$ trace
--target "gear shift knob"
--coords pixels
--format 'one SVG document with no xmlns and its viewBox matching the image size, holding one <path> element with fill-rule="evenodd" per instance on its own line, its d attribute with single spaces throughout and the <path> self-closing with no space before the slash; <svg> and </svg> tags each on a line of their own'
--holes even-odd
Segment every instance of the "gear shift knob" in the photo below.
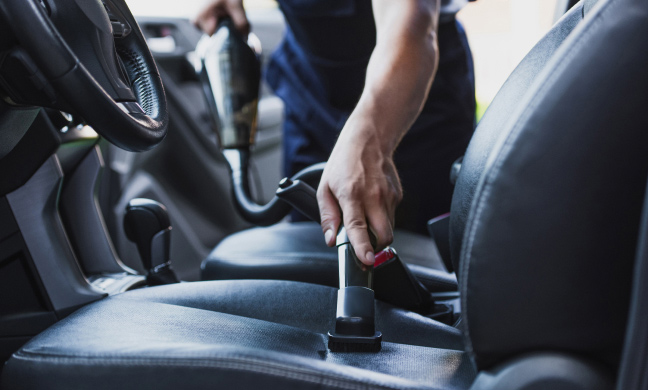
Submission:
<svg viewBox="0 0 648 390">
<path fill-rule="evenodd" d="M 169 259 L 170 255 L 170 234 L 172 229 L 167 211 L 163 204 L 147 199 L 137 198 L 130 201 L 127 206 L 124 218 L 124 227 L 127 238 L 136 244 L 144 267 L 147 272 L 147 280 L 150 285 L 158 285 L 178 282 L 176 275 L 170 267 Z"/>
</svg>

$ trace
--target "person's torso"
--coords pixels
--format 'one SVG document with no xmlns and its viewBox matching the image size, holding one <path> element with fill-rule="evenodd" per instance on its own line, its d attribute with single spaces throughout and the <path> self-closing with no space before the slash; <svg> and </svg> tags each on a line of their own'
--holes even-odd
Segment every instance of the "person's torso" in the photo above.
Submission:
<svg viewBox="0 0 648 390">
<path fill-rule="evenodd" d="M 280 6 L 285 16 L 288 27 L 293 33 L 297 42 L 307 55 L 315 60 L 342 62 L 367 61 L 375 45 L 376 33 L 371 0 L 279 0 Z M 440 21 L 443 22 L 453 18 L 456 13 L 467 4 L 469 0 L 441 0 Z"/>
<path fill-rule="evenodd" d="M 285 94 L 307 94 L 311 106 L 315 103 L 321 105 L 314 109 L 332 111 L 349 112 L 355 107 L 364 87 L 367 65 L 376 43 L 376 28 L 373 15 L 371 0 L 278 0 L 288 27 L 285 40 L 279 49 L 280 53 L 274 56 L 272 67 L 277 68 L 272 72 L 273 78 L 268 80 L 275 90 L 282 86 L 284 100 L 296 100 L 297 96 L 289 96 Z M 441 0 L 441 23 L 455 20 L 454 16 L 469 0 Z"/>
</svg>

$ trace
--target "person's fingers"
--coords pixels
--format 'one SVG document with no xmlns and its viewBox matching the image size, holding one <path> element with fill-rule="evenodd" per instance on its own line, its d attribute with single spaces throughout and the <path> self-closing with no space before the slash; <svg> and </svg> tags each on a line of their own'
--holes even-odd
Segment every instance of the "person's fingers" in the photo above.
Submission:
<svg viewBox="0 0 648 390">
<path fill-rule="evenodd" d="M 250 33 L 250 25 L 241 2 L 237 1 L 215 0 L 196 17 L 194 24 L 204 32 L 209 35 L 214 34 L 221 18 L 228 16 L 231 18 L 237 30 L 246 36 Z"/>
<path fill-rule="evenodd" d="M 363 207 L 359 201 L 348 200 L 341 204 L 344 225 L 351 244 L 354 248 L 357 257 L 362 263 L 369 266 L 373 265 L 375 261 L 374 256 L 374 250 L 371 243 Z"/>
<path fill-rule="evenodd" d="M 215 10 L 206 10 L 199 15 L 194 21 L 194 25 L 200 29 L 205 33 L 209 35 L 213 35 L 216 30 L 217 25 L 218 21 L 217 15 Z"/>
<path fill-rule="evenodd" d="M 228 8 L 228 13 L 235 25 L 238 31 L 242 33 L 246 38 L 250 31 L 250 25 L 243 8 L 238 6 L 233 6 Z"/>
<path fill-rule="evenodd" d="M 376 238 L 376 250 L 380 250 L 391 244 L 393 240 L 393 229 L 391 219 L 391 213 L 386 210 L 386 208 L 376 204 L 374 207 L 368 205 L 366 211 L 365 211 L 370 230 L 372 231 Z"/>
<path fill-rule="evenodd" d="M 320 212 L 321 223 L 322 231 L 323 229 L 326 244 L 330 247 L 335 245 L 335 240 L 341 221 L 340 210 L 337 201 L 327 185 L 321 184 L 318 189 L 317 194 L 318 204 Z"/>
</svg>

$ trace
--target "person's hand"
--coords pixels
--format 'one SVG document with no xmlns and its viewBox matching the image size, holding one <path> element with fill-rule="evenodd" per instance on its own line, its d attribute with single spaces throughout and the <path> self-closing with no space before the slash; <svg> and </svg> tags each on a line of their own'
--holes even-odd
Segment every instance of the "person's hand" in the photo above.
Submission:
<svg viewBox="0 0 648 390">
<path fill-rule="evenodd" d="M 229 16 L 238 30 L 245 36 L 250 32 L 250 26 L 243 7 L 242 0 L 214 0 L 200 12 L 194 21 L 195 25 L 209 35 L 212 35 L 216 30 L 219 20 L 224 17 Z"/>
<path fill-rule="evenodd" d="M 317 193 L 321 217 L 321 226 L 328 246 L 333 246 L 341 223 L 345 226 L 349 238 L 359 260 L 368 265 L 374 264 L 374 250 L 383 248 L 393 242 L 393 229 L 395 209 L 402 198 L 402 189 L 392 157 L 392 150 L 386 150 L 381 141 L 369 122 L 357 116 L 352 115 L 345 125 L 326 165 Z M 376 248 L 372 247 L 368 232 L 368 227 L 376 238 Z"/>
</svg>

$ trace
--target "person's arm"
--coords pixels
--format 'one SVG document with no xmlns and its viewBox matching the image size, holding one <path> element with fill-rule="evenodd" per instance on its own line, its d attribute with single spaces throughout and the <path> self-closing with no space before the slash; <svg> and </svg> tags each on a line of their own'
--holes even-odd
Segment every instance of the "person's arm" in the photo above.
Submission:
<svg viewBox="0 0 648 390">
<path fill-rule="evenodd" d="M 321 216 L 321 223 L 327 245 L 334 246 L 336 234 L 342 221 L 359 260 L 368 265 L 374 264 L 374 254 L 367 230 L 368 226 L 377 238 L 377 248 L 382 248 L 392 243 L 395 209 L 402 198 L 402 188 L 393 160 L 393 154 L 400 141 L 420 113 L 435 74 L 438 62 L 437 31 L 439 0 L 373 0 L 373 9 L 377 33 L 377 42 L 368 65 L 365 86 L 358 104 L 346 123 L 327 163 L 317 193 Z"/>
<path fill-rule="evenodd" d="M 212 35 L 216 30 L 219 19 L 226 16 L 230 17 L 239 31 L 246 37 L 250 30 L 250 26 L 243 7 L 242 0 L 214 0 L 200 12 L 194 21 L 195 25 L 209 35 Z"/>
</svg>

